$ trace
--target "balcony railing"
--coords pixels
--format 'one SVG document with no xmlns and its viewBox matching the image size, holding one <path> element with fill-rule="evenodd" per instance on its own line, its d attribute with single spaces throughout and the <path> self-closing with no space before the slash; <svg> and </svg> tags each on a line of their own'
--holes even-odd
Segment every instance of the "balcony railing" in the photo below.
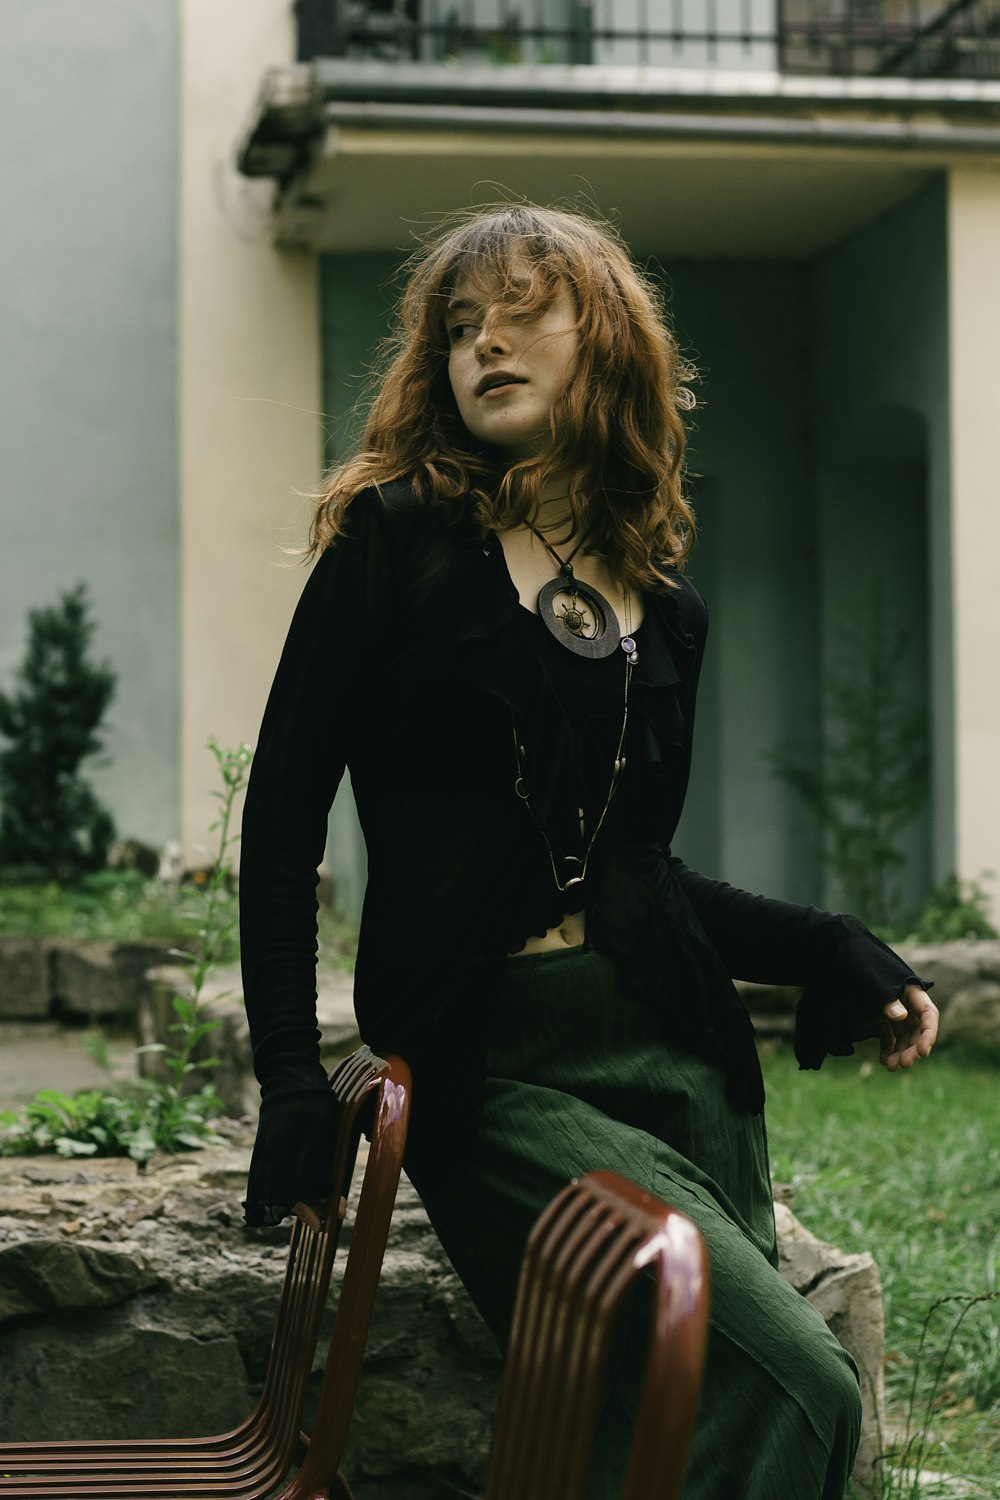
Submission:
<svg viewBox="0 0 1000 1500">
<path fill-rule="evenodd" d="M 872 77 L 1000 79 L 1000 0 L 296 0 L 299 60 L 327 57 L 446 63 L 552 63 L 779 70 L 785 73 Z"/>
</svg>

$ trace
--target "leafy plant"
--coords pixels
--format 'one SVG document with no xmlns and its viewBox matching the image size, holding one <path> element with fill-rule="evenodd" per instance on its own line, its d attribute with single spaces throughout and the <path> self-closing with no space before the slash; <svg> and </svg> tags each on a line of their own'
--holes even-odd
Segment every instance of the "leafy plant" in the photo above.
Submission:
<svg viewBox="0 0 1000 1500">
<path fill-rule="evenodd" d="M 838 879 L 849 907 L 870 925 L 888 925 L 898 898 L 892 878 L 904 862 L 898 838 L 927 802 L 929 753 L 924 711 L 908 700 L 900 687 L 900 672 L 908 647 L 906 632 L 893 626 L 886 609 L 884 588 L 874 584 L 868 608 L 854 638 L 850 665 L 828 673 L 824 693 L 825 738 L 821 746 L 798 743 L 770 754 L 772 772 L 792 787 L 818 822 L 823 836 L 823 858 Z"/>
<path fill-rule="evenodd" d="M 980 881 L 964 880 L 953 874 L 934 887 L 915 916 L 909 923 L 892 932 L 889 941 L 920 943 L 936 943 L 969 940 L 995 939 L 1000 935 L 990 919 L 990 897 Z"/>
<path fill-rule="evenodd" d="M 0 754 L 0 861 L 2 865 L 69 879 L 104 865 L 114 834 L 113 822 L 79 772 L 83 762 L 101 750 L 100 724 L 115 691 L 115 677 L 107 665 L 97 666 L 87 659 L 94 628 L 84 583 L 63 594 L 56 606 L 29 612 L 28 646 L 12 694 L 0 693 L 0 733 L 11 742 Z"/>
<path fill-rule="evenodd" d="M 208 1016 L 205 985 L 215 965 L 232 951 L 236 913 L 229 891 L 232 884 L 231 848 L 239 836 L 230 833 L 236 797 L 245 784 L 252 753 L 246 745 L 227 751 L 208 741 L 223 787 L 214 793 L 221 811 L 211 830 L 217 833 L 214 863 L 199 897 L 201 918 L 194 951 L 174 950 L 189 967 L 188 984 L 171 998 L 173 1044 L 156 1043 L 145 1049 L 160 1051 L 171 1080 L 165 1084 L 147 1081 L 67 1095 L 54 1090 L 41 1090 L 21 1111 L 0 1114 L 0 1154 L 10 1155 L 54 1151 L 64 1156 L 127 1155 L 143 1165 L 157 1150 L 197 1149 L 215 1138 L 210 1123 L 222 1105 L 209 1081 L 195 1087 L 218 1060 L 202 1055 L 203 1045 L 219 1024 Z M 87 1044 L 92 1056 L 100 1062 L 103 1043 L 98 1035 Z"/>
<path fill-rule="evenodd" d="M 163 1061 L 174 1080 L 167 1088 L 171 1103 L 179 1108 L 197 1073 L 216 1067 L 217 1059 L 199 1055 L 203 1041 L 218 1029 L 218 1023 L 207 1016 L 204 992 L 208 976 L 232 946 L 239 911 L 226 894 L 234 881 L 230 851 L 240 836 L 230 832 L 236 798 L 245 785 L 253 752 L 244 744 L 235 749 L 222 749 L 213 738 L 208 744 L 223 786 L 211 794 L 220 803 L 220 814 L 209 830 L 217 833 L 215 858 L 203 890 L 204 912 L 194 953 L 175 949 L 175 955 L 190 966 L 189 982 L 184 991 L 175 993 L 170 1002 L 176 1019 L 167 1027 L 177 1040 L 172 1048 L 158 1042 L 150 1046 L 163 1051 Z"/>
<path fill-rule="evenodd" d="M 89 1089 L 69 1095 L 56 1090 L 40 1090 L 19 1114 L 13 1110 L 0 1113 L 0 1155 L 22 1155 L 54 1152 L 63 1156 L 129 1156 L 142 1165 L 158 1150 L 198 1149 L 214 1138 L 207 1121 L 218 1112 L 218 1102 L 210 1088 L 181 1101 L 174 1101 L 165 1087 L 141 1082 L 112 1089 Z"/>
</svg>

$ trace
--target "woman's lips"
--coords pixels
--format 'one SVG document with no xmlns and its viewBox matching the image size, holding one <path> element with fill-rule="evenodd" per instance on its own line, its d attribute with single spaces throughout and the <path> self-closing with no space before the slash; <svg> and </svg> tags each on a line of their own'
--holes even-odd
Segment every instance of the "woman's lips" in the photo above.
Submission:
<svg viewBox="0 0 1000 1500">
<path fill-rule="evenodd" d="M 526 378 L 517 376 L 512 372 L 500 370 L 485 376 L 478 382 L 475 393 L 477 397 L 487 396 L 493 394 L 504 394 L 516 387 L 526 383 Z"/>
<path fill-rule="evenodd" d="M 499 386 L 491 387 L 483 393 L 483 398 L 498 397 L 508 394 L 519 388 L 525 382 L 512 382 Z"/>
</svg>

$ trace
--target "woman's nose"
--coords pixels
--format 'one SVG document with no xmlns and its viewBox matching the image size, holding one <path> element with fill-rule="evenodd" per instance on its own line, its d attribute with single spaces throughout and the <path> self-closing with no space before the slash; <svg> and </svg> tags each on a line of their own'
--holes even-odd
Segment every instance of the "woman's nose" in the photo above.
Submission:
<svg viewBox="0 0 1000 1500">
<path fill-rule="evenodd" d="M 497 355 L 509 354 L 511 347 L 510 339 L 504 331 L 495 325 L 484 325 L 477 336 L 475 343 L 475 350 L 478 357 L 483 358 L 490 354 Z"/>
</svg>

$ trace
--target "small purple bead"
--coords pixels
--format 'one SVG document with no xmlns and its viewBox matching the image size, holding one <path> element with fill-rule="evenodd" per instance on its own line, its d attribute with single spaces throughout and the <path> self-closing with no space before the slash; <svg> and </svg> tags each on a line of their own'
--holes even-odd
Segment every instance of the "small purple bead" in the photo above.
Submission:
<svg viewBox="0 0 1000 1500">
<path fill-rule="evenodd" d="M 633 653 L 636 649 L 636 644 L 634 640 L 631 636 L 627 636 L 621 639 L 621 646 L 622 650 L 629 654 Z"/>
</svg>

